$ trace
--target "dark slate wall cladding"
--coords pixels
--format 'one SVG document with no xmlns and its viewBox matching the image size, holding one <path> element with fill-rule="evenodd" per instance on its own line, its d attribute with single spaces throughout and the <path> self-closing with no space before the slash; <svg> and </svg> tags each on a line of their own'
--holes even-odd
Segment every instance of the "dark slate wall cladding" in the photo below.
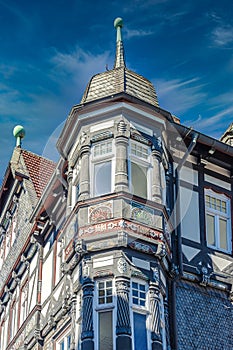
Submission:
<svg viewBox="0 0 233 350">
<path fill-rule="evenodd" d="M 233 350 L 233 312 L 231 304 L 226 293 L 206 287 L 202 287 L 196 284 L 181 281 L 177 285 L 177 318 L 178 340 L 178 350 L 189 350 L 193 349 L 204 350 Z"/>
</svg>

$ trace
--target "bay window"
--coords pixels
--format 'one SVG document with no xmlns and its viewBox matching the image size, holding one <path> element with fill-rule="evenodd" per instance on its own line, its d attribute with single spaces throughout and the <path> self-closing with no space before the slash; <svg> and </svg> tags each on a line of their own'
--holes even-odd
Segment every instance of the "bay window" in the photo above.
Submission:
<svg viewBox="0 0 233 350">
<path fill-rule="evenodd" d="M 231 250 L 230 246 L 231 244 L 231 233 L 230 202 L 230 198 L 223 194 L 217 193 L 209 189 L 205 189 L 205 205 L 206 227 L 206 233 L 207 245 L 216 249 L 221 250 L 228 252 L 232 251 Z"/>
</svg>

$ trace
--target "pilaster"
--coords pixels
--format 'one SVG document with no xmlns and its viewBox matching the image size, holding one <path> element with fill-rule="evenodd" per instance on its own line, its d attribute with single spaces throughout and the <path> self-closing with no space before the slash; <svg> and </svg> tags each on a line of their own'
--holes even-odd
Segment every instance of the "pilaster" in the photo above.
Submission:
<svg viewBox="0 0 233 350">
<path fill-rule="evenodd" d="M 151 321 L 150 319 L 151 327 L 151 334 L 152 346 L 152 350 L 162 350 L 163 348 L 161 330 L 161 326 L 160 305 L 160 293 L 159 284 L 157 283 L 151 282 L 149 288 L 150 307 Z"/>
<path fill-rule="evenodd" d="M 85 282 L 84 283 L 82 287 L 83 291 L 83 308 L 82 325 L 82 329 L 81 338 L 82 342 L 81 346 L 81 350 L 94 350 L 94 338 L 93 317 L 93 303 L 94 287 L 94 283 L 89 280 Z"/>
<path fill-rule="evenodd" d="M 116 332 L 117 336 L 116 341 L 116 350 L 132 350 L 131 329 L 130 321 L 129 298 L 129 291 L 130 283 L 128 278 L 122 277 L 117 277 L 116 280 L 117 305 L 117 317 Z"/>
<path fill-rule="evenodd" d="M 153 169 L 152 182 L 152 200 L 158 203 L 162 203 L 162 193 L 161 174 L 160 170 L 161 156 L 161 149 L 158 147 L 152 149 L 152 165 Z"/>
<path fill-rule="evenodd" d="M 88 144 L 86 144 L 82 146 L 80 150 L 81 161 L 80 180 L 80 192 L 79 190 L 80 196 L 79 194 L 79 199 L 84 200 L 89 198 L 90 196 L 90 145 Z"/>
<path fill-rule="evenodd" d="M 117 132 L 115 140 L 116 148 L 116 160 L 115 181 L 115 190 L 118 191 L 124 191 L 128 192 L 129 191 L 128 184 L 128 179 L 127 158 L 128 158 L 127 153 L 129 138 L 129 134 L 127 131 L 127 124 L 123 121 L 125 120 L 122 120 L 118 123 L 117 128 Z"/>
</svg>

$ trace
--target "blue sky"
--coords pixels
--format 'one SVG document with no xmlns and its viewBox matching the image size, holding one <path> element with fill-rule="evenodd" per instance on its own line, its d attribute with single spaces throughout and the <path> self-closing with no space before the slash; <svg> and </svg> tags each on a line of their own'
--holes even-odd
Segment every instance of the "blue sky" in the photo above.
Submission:
<svg viewBox="0 0 233 350">
<path fill-rule="evenodd" d="M 12 131 L 15 125 L 20 124 L 26 128 L 26 136 L 23 142 L 23 148 L 53 159 L 55 153 L 51 148 L 72 106 L 79 103 L 85 88 L 91 76 L 105 70 L 106 63 L 112 69 L 115 53 L 115 30 L 112 23 L 116 17 L 122 17 L 124 21 L 123 35 L 127 67 L 146 77 L 154 83 L 161 107 L 180 117 L 182 123 L 208 135 L 218 138 L 233 120 L 233 4 L 231 0 L 188 0 L 184 2 L 176 0 L 144 0 L 106 1 L 58 0 L 54 1 L 0 0 L 0 122 L 2 131 L 0 149 L 0 183 L 10 159 L 15 143 Z"/>
</svg>

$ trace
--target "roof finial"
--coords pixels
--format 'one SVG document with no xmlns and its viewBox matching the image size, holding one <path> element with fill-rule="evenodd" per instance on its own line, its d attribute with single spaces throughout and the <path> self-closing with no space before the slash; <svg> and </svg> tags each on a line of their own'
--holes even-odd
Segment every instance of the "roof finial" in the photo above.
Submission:
<svg viewBox="0 0 233 350">
<path fill-rule="evenodd" d="M 123 26 L 123 22 L 122 18 L 119 18 L 119 17 L 115 19 L 114 24 L 115 29 L 116 27 L 117 33 L 117 37 L 116 41 L 117 43 L 116 50 L 116 54 L 114 68 L 125 67 L 124 49 L 123 44 L 122 38 L 121 29 Z"/>
<path fill-rule="evenodd" d="M 19 125 L 15 126 L 13 130 L 13 134 L 16 139 L 16 147 L 22 148 L 21 147 L 21 140 L 24 138 L 25 134 L 25 130 L 23 126 Z"/>
</svg>

